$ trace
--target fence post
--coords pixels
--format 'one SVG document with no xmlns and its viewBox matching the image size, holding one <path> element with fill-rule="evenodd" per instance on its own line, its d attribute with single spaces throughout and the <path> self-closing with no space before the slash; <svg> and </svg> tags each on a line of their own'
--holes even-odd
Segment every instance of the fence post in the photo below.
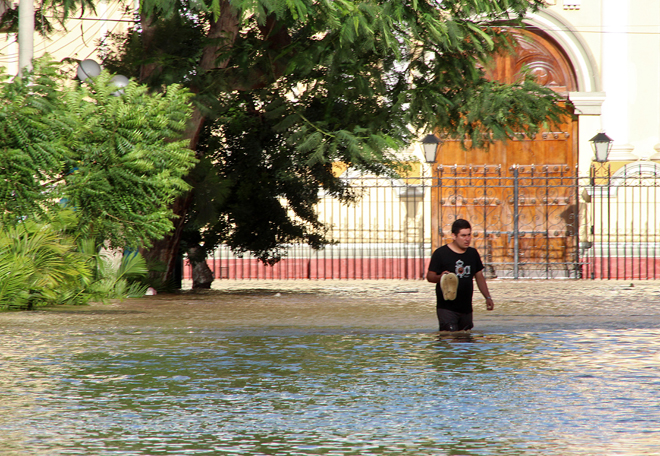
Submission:
<svg viewBox="0 0 660 456">
<path fill-rule="evenodd" d="M 519 170 L 517 165 L 513 165 L 513 177 L 514 183 L 513 208 L 514 212 L 513 217 L 513 229 L 514 251 L 513 279 L 519 279 L 519 205 L 518 207 L 519 199 L 519 182 L 518 178 L 519 174 Z"/>
<path fill-rule="evenodd" d="M 596 239 L 595 224 L 596 210 L 595 205 L 596 197 L 595 180 L 596 170 L 593 162 L 590 167 L 589 176 L 589 183 L 591 190 L 591 210 L 590 233 L 593 247 L 591 264 L 592 262 L 591 272 L 590 276 L 591 280 L 595 280 L 596 256 Z"/>
<path fill-rule="evenodd" d="M 580 235 L 581 213 L 580 205 L 585 206 L 580 201 L 580 185 L 579 166 L 575 164 L 574 173 L 575 179 L 574 184 L 575 192 L 574 196 L 575 200 L 575 216 L 573 220 L 575 237 L 575 244 L 574 242 L 575 249 L 574 264 L 576 268 L 576 279 L 583 279 L 583 270 L 581 250 L 582 243 Z"/>
</svg>

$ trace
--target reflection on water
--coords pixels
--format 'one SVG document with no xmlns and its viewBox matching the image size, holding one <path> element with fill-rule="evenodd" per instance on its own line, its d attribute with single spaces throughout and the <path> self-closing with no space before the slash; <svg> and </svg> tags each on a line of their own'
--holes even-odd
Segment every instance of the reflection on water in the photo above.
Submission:
<svg viewBox="0 0 660 456">
<path fill-rule="evenodd" d="M 438 334 L 427 328 L 391 331 L 386 318 L 379 330 L 356 331 L 354 327 L 311 329 L 260 327 L 247 330 L 244 324 L 194 323 L 181 314 L 178 326 L 152 310 L 146 307 L 121 315 L 110 312 L 73 316 L 60 312 L 10 316 L 0 330 L 0 392 L 0 454 L 33 455 L 175 455 L 196 454 L 302 455 L 311 454 L 354 455 L 385 454 L 500 455 L 660 455 L 660 363 L 660 321 L 649 318 L 635 330 L 613 328 L 612 324 L 538 330 L 534 319 L 513 331 L 501 323 L 473 333 Z M 229 319 L 236 308 L 208 312 L 207 321 Z M 154 318 L 137 323 L 139 316 L 151 313 Z M 247 313 L 243 319 L 259 319 Z M 35 327 L 25 324 L 31 317 Z"/>
</svg>

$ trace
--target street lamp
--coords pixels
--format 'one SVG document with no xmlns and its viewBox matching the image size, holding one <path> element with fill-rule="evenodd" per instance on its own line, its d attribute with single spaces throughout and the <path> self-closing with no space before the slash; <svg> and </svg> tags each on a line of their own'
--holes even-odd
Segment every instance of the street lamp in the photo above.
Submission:
<svg viewBox="0 0 660 456">
<path fill-rule="evenodd" d="M 129 78 L 123 75 L 116 75 L 111 78 L 110 84 L 120 89 L 112 93 L 113 96 L 120 96 L 124 94 L 124 87 L 128 86 L 129 82 L 130 82 Z"/>
<path fill-rule="evenodd" d="M 97 62 L 91 59 L 86 59 L 81 61 L 80 60 L 77 70 L 77 77 L 83 82 L 90 78 L 94 78 L 100 75 L 102 68 Z"/>
<path fill-rule="evenodd" d="M 436 159 L 436 153 L 438 145 L 441 141 L 433 134 L 429 134 L 423 138 L 421 142 L 423 146 L 424 151 L 425 159 L 427 163 L 434 163 Z"/>
<path fill-rule="evenodd" d="M 591 280 L 595 279 L 596 259 L 596 251 L 595 247 L 596 243 L 596 178 L 598 174 L 595 162 L 590 166 L 591 206 L 591 239 L 589 243 L 589 248 L 594 247 L 592 252 L 591 271 Z M 604 133 L 600 132 L 590 139 L 594 153 L 594 161 L 598 163 L 599 168 L 603 168 L 608 159 L 609 154 L 613 144 L 613 140 Z M 608 184 L 609 186 L 609 168 L 607 171 Z M 602 189 L 599 196 L 602 196 Z M 602 225 L 602 216 L 601 223 Z M 602 205 L 602 197 L 601 202 Z"/>
<path fill-rule="evenodd" d="M 80 61 L 77 70 L 77 77 L 83 82 L 93 79 L 100 75 L 103 70 L 103 67 L 93 59 L 87 59 Z M 109 83 L 119 89 L 112 93 L 113 96 L 120 96 L 124 94 L 124 89 L 130 82 L 126 76 L 120 75 L 114 75 Z"/>
<path fill-rule="evenodd" d="M 427 134 L 421 141 L 423 148 L 426 163 L 433 164 L 436 160 L 436 154 L 438 146 L 441 142 L 435 134 Z M 421 223 L 422 231 L 422 238 L 423 240 L 420 246 L 423 251 L 419 253 L 423 256 L 426 243 L 426 235 L 424 234 L 425 228 L 424 212 L 423 210 Z M 424 168 L 422 165 L 421 181 L 422 179 L 422 188 L 423 194 L 425 194 L 424 189 L 426 186 L 426 180 L 424 176 Z M 434 188 L 433 179 L 433 172 L 431 171 L 430 189 L 432 193 Z M 425 198 L 424 196 L 423 205 L 425 205 L 426 196 Z M 431 201 L 433 200 L 433 196 L 431 194 Z"/>
<path fill-rule="evenodd" d="M 608 156 L 613 144 L 613 140 L 604 133 L 600 132 L 589 140 L 591 141 L 595 156 L 595 161 L 599 163 L 607 162 Z"/>
</svg>

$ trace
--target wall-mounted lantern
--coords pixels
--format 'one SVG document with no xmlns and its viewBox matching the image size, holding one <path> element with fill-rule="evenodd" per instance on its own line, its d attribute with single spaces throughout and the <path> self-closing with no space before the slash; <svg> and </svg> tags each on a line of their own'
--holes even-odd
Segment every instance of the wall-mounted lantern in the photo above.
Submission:
<svg viewBox="0 0 660 456">
<path fill-rule="evenodd" d="M 441 141 L 433 134 L 429 134 L 421 140 L 424 149 L 425 159 L 427 163 L 434 163 L 436 160 L 436 154 L 438 145 Z"/>
<path fill-rule="evenodd" d="M 595 161 L 601 163 L 607 162 L 609 154 L 611 150 L 613 144 L 613 140 L 604 133 L 600 132 L 589 140 L 591 141 L 595 156 Z"/>
</svg>

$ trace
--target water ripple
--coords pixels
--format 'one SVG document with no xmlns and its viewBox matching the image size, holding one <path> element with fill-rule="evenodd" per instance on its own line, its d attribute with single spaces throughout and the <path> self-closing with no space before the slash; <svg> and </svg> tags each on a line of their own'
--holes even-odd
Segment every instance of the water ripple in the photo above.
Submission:
<svg viewBox="0 0 660 456">
<path fill-rule="evenodd" d="M 38 324 L 32 329 L 15 322 L 0 329 L 0 391 L 0 453 L 11 455 L 213 455 L 224 454 L 281 455 L 312 454 L 343 455 L 405 454 L 418 455 L 547 455 L 660 454 L 660 349 L 660 324 L 651 319 L 633 329 L 620 319 L 573 325 L 546 325 L 536 317 L 545 308 L 536 307 L 514 331 L 500 323 L 470 334 L 438 335 L 426 330 L 389 331 L 385 326 L 355 332 L 351 326 L 303 330 L 297 327 L 233 325 L 137 320 L 150 313 L 145 309 L 134 313 L 95 313 L 85 324 L 63 312 L 32 314 Z M 217 314 L 206 321 L 221 321 Z M 155 306 L 152 315 L 164 310 Z"/>
</svg>

